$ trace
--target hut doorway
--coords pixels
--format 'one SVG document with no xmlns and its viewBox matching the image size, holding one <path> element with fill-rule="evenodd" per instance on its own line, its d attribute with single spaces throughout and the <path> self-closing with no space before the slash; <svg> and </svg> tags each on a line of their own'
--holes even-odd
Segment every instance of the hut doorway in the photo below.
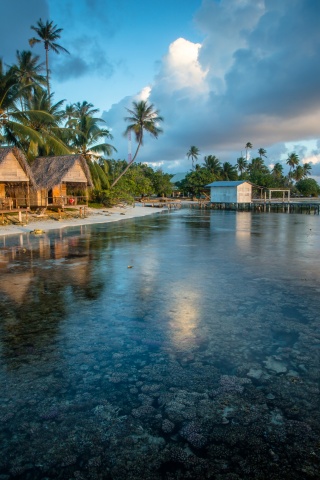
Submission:
<svg viewBox="0 0 320 480">
<path fill-rule="evenodd" d="M 48 204 L 53 204 L 53 191 L 54 190 L 50 189 L 48 191 Z"/>
</svg>

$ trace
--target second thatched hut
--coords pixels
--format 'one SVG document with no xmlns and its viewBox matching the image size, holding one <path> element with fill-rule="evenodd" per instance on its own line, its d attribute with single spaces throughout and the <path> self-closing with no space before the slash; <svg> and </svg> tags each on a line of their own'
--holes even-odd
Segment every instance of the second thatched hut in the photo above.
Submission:
<svg viewBox="0 0 320 480">
<path fill-rule="evenodd" d="M 85 158 L 79 154 L 70 155 L 43 157 L 36 158 L 31 168 L 39 190 L 32 195 L 31 202 L 32 206 L 47 207 L 51 205 L 62 206 L 88 205 L 88 189 L 93 186 L 90 172 Z"/>
</svg>

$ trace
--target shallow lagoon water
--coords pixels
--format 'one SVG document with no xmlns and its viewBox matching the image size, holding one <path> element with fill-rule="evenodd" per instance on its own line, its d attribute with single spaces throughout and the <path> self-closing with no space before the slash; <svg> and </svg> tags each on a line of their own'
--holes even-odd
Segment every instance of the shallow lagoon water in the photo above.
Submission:
<svg viewBox="0 0 320 480">
<path fill-rule="evenodd" d="M 320 470 L 319 356 L 320 352 L 319 310 L 320 274 L 319 267 L 320 233 L 319 217 L 314 215 L 183 210 L 113 224 L 86 226 L 37 236 L 27 235 L 0 238 L 0 293 L 1 307 L 0 342 L 0 479 L 173 479 L 276 479 L 318 479 Z"/>
</svg>

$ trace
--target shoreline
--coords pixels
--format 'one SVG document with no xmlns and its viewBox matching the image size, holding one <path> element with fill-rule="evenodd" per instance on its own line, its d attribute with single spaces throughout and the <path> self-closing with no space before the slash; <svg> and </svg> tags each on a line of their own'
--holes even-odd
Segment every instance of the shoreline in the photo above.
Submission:
<svg viewBox="0 0 320 480">
<path fill-rule="evenodd" d="M 58 230 L 76 226 L 91 225 L 102 223 L 109 223 L 128 219 L 137 218 L 162 212 L 168 210 L 165 208 L 148 207 L 136 204 L 135 206 L 117 207 L 96 209 L 89 207 L 87 216 L 80 218 L 77 212 L 72 214 L 68 212 L 64 218 L 59 218 L 57 213 L 50 212 L 43 216 L 38 216 L 34 214 L 28 214 L 28 223 L 0 225 L 0 237 L 27 234 L 36 230 L 40 230 L 44 233 L 50 230 Z"/>
</svg>

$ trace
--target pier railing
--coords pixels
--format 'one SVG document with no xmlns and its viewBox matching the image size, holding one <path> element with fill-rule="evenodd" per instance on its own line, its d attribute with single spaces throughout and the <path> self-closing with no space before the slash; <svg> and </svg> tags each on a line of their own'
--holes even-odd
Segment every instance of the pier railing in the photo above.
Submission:
<svg viewBox="0 0 320 480">
<path fill-rule="evenodd" d="M 207 202 L 199 203 L 201 202 L 190 202 L 189 207 L 192 208 L 205 208 L 223 210 L 251 211 L 258 212 L 276 212 L 295 213 L 320 214 L 320 199 L 304 198 L 306 199 L 293 199 L 289 201 L 284 201 L 281 199 L 274 199 L 270 200 L 256 199 L 249 203 Z"/>
</svg>

